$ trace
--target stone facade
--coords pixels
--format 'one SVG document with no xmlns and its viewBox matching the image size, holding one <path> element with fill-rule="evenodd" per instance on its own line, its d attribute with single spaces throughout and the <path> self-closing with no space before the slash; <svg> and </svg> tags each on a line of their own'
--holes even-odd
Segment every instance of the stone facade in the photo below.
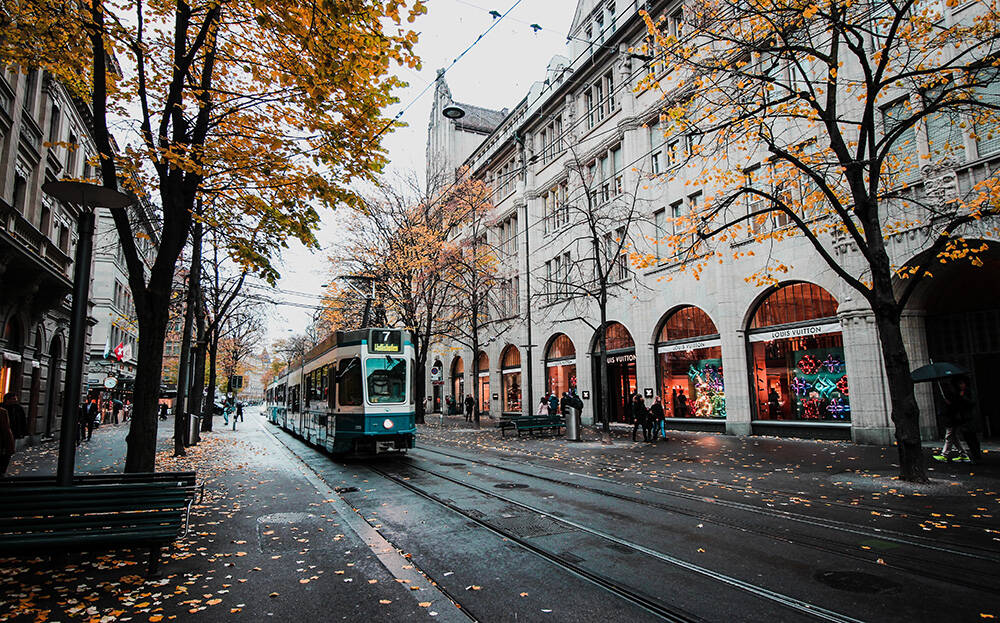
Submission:
<svg viewBox="0 0 1000 623">
<path fill-rule="evenodd" d="M 802 236 L 787 238 L 765 251 L 707 266 L 698 277 L 665 260 L 644 268 L 626 267 L 608 307 L 608 321 L 624 325 L 635 346 L 613 356 L 626 378 L 614 378 L 643 393 L 661 395 L 676 412 L 667 426 L 731 433 L 849 438 L 861 443 L 891 444 L 893 429 L 877 331 L 868 304 L 830 269 Z M 502 276 L 517 285 L 517 300 L 492 335 L 483 335 L 489 362 L 487 409 L 494 415 L 531 412 L 547 389 L 547 348 L 560 333 L 569 337 L 575 350 L 575 387 L 584 397 L 584 420 L 594 418 L 596 389 L 594 349 L 598 307 L 586 302 L 567 305 L 544 293 L 556 258 L 584 256 L 588 251 L 578 240 L 581 222 L 553 215 L 547 197 L 565 184 L 569 202 L 600 185 L 584 186 L 579 170 L 599 171 L 609 162 L 611 175 L 602 175 L 604 196 L 631 202 L 640 214 L 628 234 L 636 246 L 656 255 L 657 213 L 699 199 L 682 174 L 673 182 L 653 178 L 667 149 L 654 131 L 662 104 L 659 94 L 635 90 L 645 67 L 630 51 L 642 43 L 646 31 L 638 15 L 639 3 L 580 1 L 565 56 L 552 59 L 545 77 L 463 161 L 473 175 L 490 183 L 494 191 L 493 242 L 502 252 Z M 987 401 L 993 376 L 1000 373 L 1000 302 L 978 292 L 1000 286 L 1000 254 L 989 252 L 981 269 L 958 265 L 938 270 L 913 299 L 903 327 L 912 367 L 945 356 L 972 371 L 988 435 L 1000 435 L 1000 416 Z M 710 376 L 722 409 L 710 412 L 723 417 L 678 417 L 692 410 L 666 393 L 671 382 L 665 369 L 673 345 L 658 338 L 673 313 L 693 306 L 705 314 L 715 329 L 706 335 L 707 355 L 691 364 L 691 388 Z M 965 159 L 945 166 L 926 166 L 912 187 L 927 179 L 928 194 L 947 196 L 997 172 L 1000 148 L 966 138 Z M 462 391 L 471 394 L 474 354 L 444 340 L 433 348 L 429 361 L 441 365 L 444 383 L 428 392 L 433 406 Z M 794 290 L 835 303 L 826 318 L 798 319 L 773 331 L 754 320 L 760 311 Z M 914 260 L 927 245 L 927 232 L 916 228 L 890 241 L 889 250 L 897 266 Z M 768 260 L 790 267 L 779 285 L 812 284 L 788 290 L 748 282 L 745 277 L 761 269 Z M 918 386 L 922 431 L 927 438 L 937 435 L 932 387 Z M 435 144 L 447 144 L 456 130 L 449 120 L 432 114 L 429 132 Z M 782 347 L 814 374 L 788 369 L 783 377 L 770 367 Z M 840 244 L 838 261 L 855 275 L 864 274 L 855 250 Z M 506 389 L 501 355 L 512 346 L 520 352 L 520 369 L 509 368 Z M 517 409 L 510 409 L 505 391 L 516 373 L 521 396 Z M 995 239 L 995 226 L 979 224 L 969 230 L 969 238 Z M 751 238 L 731 241 L 732 251 L 761 250 Z M 675 15 L 679 5 L 653 2 L 654 14 Z M 428 172 L 443 166 L 428 144 Z M 775 418 L 782 409 L 797 411 L 801 417 Z M 954 292 L 954 298 L 943 303 L 934 292 Z M 824 357 L 828 372 L 823 372 L 810 357 Z M 515 238 L 502 228 L 513 218 Z M 927 154 L 926 138 L 919 138 L 917 148 Z M 565 358 L 548 364 L 570 365 Z M 844 387 L 832 386 L 842 375 Z"/>
<path fill-rule="evenodd" d="M 57 434 L 62 403 L 70 398 L 63 395 L 69 320 L 78 209 L 51 199 L 40 190 L 43 183 L 65 177 L 93 177 L 93 171 L 86 159 L 94 152 L 89 140 L 87 111 L 58 83 L 42 72 L 6 68 L 0 72 L 0 313 L 3 390 L 17 393 L 28 414 L 30 439 Z M 71 149 L 57 143 L 76 143 L 79 149 Z"/>
</svg>

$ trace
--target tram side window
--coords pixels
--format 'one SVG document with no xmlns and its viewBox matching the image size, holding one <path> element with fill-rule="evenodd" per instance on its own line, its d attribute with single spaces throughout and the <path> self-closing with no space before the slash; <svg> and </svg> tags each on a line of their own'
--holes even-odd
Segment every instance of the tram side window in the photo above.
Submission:
<svg viewBox="0 0 1000 623">
<path fill-rule="evenodd" d="M 362 381 L 362 375 L 360 358 L 354 358 L 342 360 L 339 365 L 338 373 L 337 390 L 340 395 L 339 403 L 343 406 L 351 406 L 362 405 L 363 400 Z"/>
</svg>

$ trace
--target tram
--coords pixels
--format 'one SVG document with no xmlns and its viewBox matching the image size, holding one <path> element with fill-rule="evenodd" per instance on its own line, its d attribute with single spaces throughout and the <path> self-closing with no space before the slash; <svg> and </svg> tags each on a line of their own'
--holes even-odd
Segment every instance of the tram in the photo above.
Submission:
<svg viewBox="0 0 1000 623">
<path fill-rule="evenodd" d="M 367 328 L 353 331 L 338 331 L 307 353 L 300 362 L 272 381 L 266 389 L 266 412 L 270 422 L 333 454 L 365 456 L 391 452 L 402 452 L 415 446 L 415 375 L 413 342 L 410 331 L 385 328 Z"/>
</svg>

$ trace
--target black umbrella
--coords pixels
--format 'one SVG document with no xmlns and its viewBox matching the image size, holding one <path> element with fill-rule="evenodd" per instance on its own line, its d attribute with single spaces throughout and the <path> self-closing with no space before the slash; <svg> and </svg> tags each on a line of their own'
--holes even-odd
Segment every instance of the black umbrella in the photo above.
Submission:
<svg viewBox="0 0 1000 623">
<path fill-rule="evenodd" d="M 925 365 L 911 372 L 911 379 L 916 383 L 934 381 L 952 377 L 966 375 L 967 371 L 951 363 L 938 362 Z"/>
</svg>

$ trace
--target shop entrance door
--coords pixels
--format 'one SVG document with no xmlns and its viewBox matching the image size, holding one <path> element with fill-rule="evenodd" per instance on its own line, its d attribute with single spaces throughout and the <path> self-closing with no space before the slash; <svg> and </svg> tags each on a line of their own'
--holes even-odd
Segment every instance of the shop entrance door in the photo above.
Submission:
<svg viewBox="0 0 1000 623">
<path fill-rule="evenodd" d="M 607 364 L 609 394 L 607 398 L 607 411 L 612 422 L 628 423 L 627 418 L 625 404 L 626 399 L 634 393 L 637 387 L 636 366 L 635 361 L 617 362 Z M 599 380 L 599 366 L 594 367 L 594 392 L 598 399 L 594 404 L 601 404 L 601 386 Z M 600 418 L 602 414 L 595 414 L 595 417 Z"/>
</svg>

